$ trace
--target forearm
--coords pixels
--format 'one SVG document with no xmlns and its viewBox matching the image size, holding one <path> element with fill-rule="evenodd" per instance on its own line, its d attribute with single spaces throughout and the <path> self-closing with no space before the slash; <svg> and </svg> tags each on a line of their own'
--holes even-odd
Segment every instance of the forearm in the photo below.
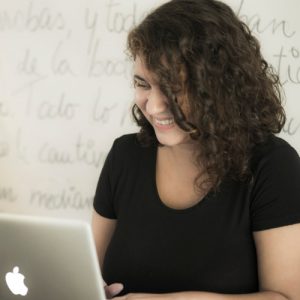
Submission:
<svg viewBox="0 0 300 300">
<path fill-rule="evenodd" d="M 204 292 L 180 292 L 182 293 L 178 293 L 170 294 L 170 299 L 167 300 L 290 300 L 290 299 L 279 293 L 275 292 L 261 292 L 245 294 L 223 294 Z"/>
<path fill-rule="evenodd" d="M 223 294 L 204 292 L 177 292 L 179 293 L 159 294 L 137 294 L 133 293 L 118 297 L 112 298 L 118 300 L 293 300 L 287 297 L 282 294 L 275 292 L 261 292 L 245 294 Z"/>
</svg>

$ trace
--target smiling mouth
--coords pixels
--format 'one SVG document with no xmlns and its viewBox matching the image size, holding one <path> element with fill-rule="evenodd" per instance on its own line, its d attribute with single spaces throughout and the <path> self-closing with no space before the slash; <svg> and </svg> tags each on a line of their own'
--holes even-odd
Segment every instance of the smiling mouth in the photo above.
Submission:
<svg viewBox="0 0 300 300">
<path fill-rule="evenodd" d="M 175 124 L 174 118 L 172 118 L 158 119 L 154 118 L 154 126 L 161 130 L 167 130 L 172 128 L 176 125 Z"/>
<path fill-rule="evenodd" d="M 158 120 L 160 119 L 154 119 L 155 124 L 164 126 L 167 125 L 171 125 L 175 123 L 173 118 L 167 118 L 169 119 L 164 119 Z"/>
</svg>

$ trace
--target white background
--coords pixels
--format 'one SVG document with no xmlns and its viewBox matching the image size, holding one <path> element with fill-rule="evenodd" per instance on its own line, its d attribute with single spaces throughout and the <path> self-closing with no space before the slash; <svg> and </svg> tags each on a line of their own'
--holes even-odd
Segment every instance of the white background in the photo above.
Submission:
<svg viewBox="0 0 300 300">
<path fill-rule="evenodd" d="M 144 13 L 153 7 L 166 1 L 136 0 L 0 0 L 0 211 L 7 212 L 89 220 L 92 209 L 92 202 L 98 178 L 103 162 L 114 139 L 122 134 L 137 131 L 130 117 L 130 108 L 133 96 L 131 63 L 125 55 L 126 36 L 129 29 L 140 21 Z M 262 50 L 266 58 L 278 72 L 283 83 L 286 98 L 287 124 L 280 136 L 288 141 L 300 152 L 300 21 L 298 15 L 300 11 L 300 0 L 230 0 L 226 1 L 249 26 L 262 43 Z"/>
</svg>

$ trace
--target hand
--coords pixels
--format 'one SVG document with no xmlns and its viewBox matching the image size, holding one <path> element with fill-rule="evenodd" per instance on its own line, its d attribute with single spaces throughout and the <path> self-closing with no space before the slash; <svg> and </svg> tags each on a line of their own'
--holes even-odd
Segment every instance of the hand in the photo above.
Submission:
<svg viewBox="0 0 300 300">
<path fill-rule="evenodd" d="M 126 295 L 113 298 L 113 300 L 161 300 L 174 299 L 169 296 L 172 294 L 155 294 L 137 293 L 130 293 Z"/>
<path fill-rule="evenodd" d="M 123 290 L 123 285 L 120 283 L 116 283 L 109 285 L 107 285 L 104 281 L 104 288 L 106 296 L 107 299 L 111 299 L 118 294 Z"/>
</svg>

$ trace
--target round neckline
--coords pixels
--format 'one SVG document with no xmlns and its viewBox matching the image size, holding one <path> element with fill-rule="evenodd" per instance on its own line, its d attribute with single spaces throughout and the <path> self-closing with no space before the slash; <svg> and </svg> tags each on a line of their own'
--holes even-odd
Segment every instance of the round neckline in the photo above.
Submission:
<svg viewBox="0 0 300 300">
<path fill-rule="evenodd" d="M 193 212 L 207 202 L 207 200 L 211 198 L 212 194 L 212 191 L 210 191 L 200 200 L 193 205 L 186 208 L 180 209 L 173 208 L 165 204 L 163 200 L 160 197 L 158 190 L 156 179 L 157 159 L 158 151 L 158 147 L 160 146 L 156 146 L 155 148 L 154 146 L 153 157 L 152 165 L 151 180 L 154 188 L 155 196 L 155 200 L 158 205 L 162 208 L 169 212 L 177 214 L 181 214 Z"/>
</svg>

